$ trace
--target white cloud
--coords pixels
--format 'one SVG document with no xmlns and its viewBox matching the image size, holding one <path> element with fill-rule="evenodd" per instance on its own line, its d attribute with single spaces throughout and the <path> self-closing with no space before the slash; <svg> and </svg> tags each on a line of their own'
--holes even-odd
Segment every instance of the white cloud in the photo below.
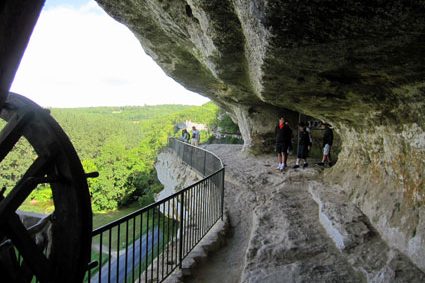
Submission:
<svg viewBox="0 0 425 283">
<path fill-rule="evenodd" d="M 69 6 L 56 7 L 43 10 L 17 73 L 11 90 L 26 96 L 43 106 L 66 107 L 159 104 L 204 104 L 208 99 L 187 90 L 167 76 L 150 57 L 146 55 L 134 35 L 124 26 L 118 23 L 108 16 L 95 2 L 91 2 L 78 8 L 73 8 Z"/>
</svg>

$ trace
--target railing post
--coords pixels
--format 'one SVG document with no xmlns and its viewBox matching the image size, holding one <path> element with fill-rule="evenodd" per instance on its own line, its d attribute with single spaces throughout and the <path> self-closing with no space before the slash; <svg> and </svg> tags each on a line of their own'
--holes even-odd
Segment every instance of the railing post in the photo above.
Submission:
<svg viewBox="0 0 425 283">
<path fill-rule="evenodd" d="M 181 195 L 180 218 L 180 233 L 179 252 L 179 266 L 180 270 L 182 268 L 183 252 L 183 232 L 184 224 L 183 226 L 184 216 L 184 208 L 183 210 L 184 204 L 184 190 Z"/>
<path fill-rule="evenodd" d="M 225 171 L 223 166 L 221 173 L 222 171 L 221 191 L 222 189 L 221 194 L 221 219 L 223 222 L 224 216 L 223 218 L 224 212 L 224 189 L 225 175 Z"/>
</svg>

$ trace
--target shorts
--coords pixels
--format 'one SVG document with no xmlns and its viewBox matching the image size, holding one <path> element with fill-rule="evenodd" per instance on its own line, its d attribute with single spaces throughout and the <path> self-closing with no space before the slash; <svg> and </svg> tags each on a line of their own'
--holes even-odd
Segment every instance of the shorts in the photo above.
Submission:
<svg viewBox="0 0 425 283">
<path fill-rule="evenodd" d="M 276 152 L 279 153 L 286 153 L 288 152 L 289 144 L 287 143 L 276 143 Z"/>
<path fill-rule="evenodd" d="M 324 148 L 323 149 L 323 155 L 329 155 L 331 147 L 329 144 L 325 144 Z"/>
<path fill-rule="evenodd" d="M 304 159 L 306 159 L 308 156 L 308 146 L 306 145 L 300 145 L 297 152 L 297 158 Z"/>
</svg>

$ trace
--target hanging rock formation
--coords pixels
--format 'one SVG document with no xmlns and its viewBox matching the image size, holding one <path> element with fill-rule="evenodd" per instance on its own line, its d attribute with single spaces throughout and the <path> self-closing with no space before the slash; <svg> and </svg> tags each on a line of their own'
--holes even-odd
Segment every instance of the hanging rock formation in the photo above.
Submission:
<svg viewBox="0 0 425 283">
<path fill-rule="evenodd" d="M 210 98 L 226 109 L 238 123 L 245 142 L 245 148 L 255 152 L 263 150 L 273 137 L 273 129 L 278 113 L 290 109 L 330 122 L 342 138 L 343 148 L 338 163 L 325 175 L 330 182 L 339 183 L 353 201 L 368 217 L 377 230 L 388 243 L 410 257 L 417 266 L 425 270 L 425 74 L 425 1 L 382 0 L 362 1 L 311 0 L 307 1 L 282 0 L 235 0 L 229 1 L 175 0 L 96 0 L 114 18 L 129 27 L 140 41 L 144 49 L 161 67 L 166 73 L 187 88 Z"/>
</svg>

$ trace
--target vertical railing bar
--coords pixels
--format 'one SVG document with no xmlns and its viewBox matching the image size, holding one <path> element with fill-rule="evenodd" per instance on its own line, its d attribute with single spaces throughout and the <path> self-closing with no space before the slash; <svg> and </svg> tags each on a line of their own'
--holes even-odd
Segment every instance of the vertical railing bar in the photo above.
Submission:
<svg viewBox="0 0 425 283">
<path fill-rule="evenodd" d="M 199 235 L 198 234 L 198 230 L 199 224 L 198 226 L 199 214 L 199 205 L 198 207 L 199 202 L 197 197 L 198 189 L 200 185 L 199 183 L 194 189 L 194 195 L 195 213 L 196 211 L 195 216 L 194 231 L 194 242 L 196 246 L 197 240 Z"/>
<path fill-rule="evenodd" d="M 205 201 L 203 201 L 204 205 L 203 210 L 203 234 L 205 233 L 206 219 L 207 214 L 206 212 L 207 206 L 207 202 Z M 204 185 L 202 192 L 202 199 L 205 200 L 206 190 L 210 181 L 208 178 L 207 181 Z"/>
<path fill-rule="evenodd" d="M 173 260 L 175 263 L 173 267 L 174 268 L 176 268 L 178 265 L 178 256 L 179 252 L 180 242 L 178 239 L 180 235 L 179 229 L 180 227 L 180 222 L 177 222 L 173 223 L 173 229 L 175 229 L 175 244 L 176 246 L 174 251 L 173 252 Z M 181 222 L 180 215 L 180 211 L 178 205 L 178 199 L 179 195 L 178 195 L 174 198 L 173 198 L 176 216 L 176 219 L 180 219 Z"/>
<path fill-rule="evenodd" d="M 184 192 L 185 194 L 184 190 L 181 195 L 180 214 L 180 236 L 179 247 L 180 245 L 179 252 L 179 265 L 180 269 L 182 268 L 183 250 L 183 240 L 184 234 L 183 236 L 184 220 L 184 215 L 183 217 L 184 211 L 183 207 L 184 205 Z"/>
<path fill-rule="evenodd" d="M 151 255 L 152 253 L 151 259 L 152 257 L 151 266 L 151 280 L 153 280 L 153 270 L 154 256 L 155 248 L 154 250 L 155 236 L 155 217 L 156 207 L 153 207 L 152 210 L 152 238 Z"/>
<path fill-rule="evenodd" d="M 187 226 L 188 226 L 188 232 L 187 230 L 188 235 L 188 239 L 187 248 L 185 255 L 190 251 L 191 247 L 192 238 L 193 226 L 193 201 L 192 197 L 193 187 L 188 191 L 189 203 L 189 207 L 188 205 L 189 212 L 189 216 L 188 218 L 189 222 Z"/>
<path fill-rule="evenodd" d="M 120 228 L 121 224 L 120 223 L 117 227 L 117 261 L 116 259 L 117 264 L 116 275 L 117 279 L 117 283 L 119 283 L 119 263 L 120 255 L 119 257 L 120 245 Z"/>
<path fill-rule="evenodd" d="M 135 276 L 135 258 L 136 240 L 136 221 L 137 215 L 133 217 L 133 223 L 132 240 L 132 282 L 135 282 L 134 278 Z"/>
<path fill-rule="evenodd" d="M 185 207 L 184 216 L 183 221 L 184 219 L 183 234 L 183 239 L 184 237 L 183 246 L 183 254 L 182 261 L 185 256 L 186 256 L 187 244 L 187 239 L 188 237 L 187 232 L 189 220 L 189 215 L 190 213 L 188 205 L 189 203 L 188 196 L 188 192 L 187 190 L 184 194 L 184 199 Z"/>
<path fill-rule="evenodd" d="M 163 209 L 162 218 L 162 235 L 163 233 L 162 242 L 161 252 L 162 256 L 161 279 L 164 278 L 164 262 L 165 244 L 165 238 L 167 237 L 168 240 L 168 235 L 166 235 L 165 228 L 166 217 L 165 208 L 165 201 L 162 205 Z"/>
<path fill-rule="evenodd" d="M 216 194 L 217 190 L 217 186 L 216 184 L 213 188 L 212 195 L 212 204 L 213 214 L 211 226 L 212 226 L 216 219 L 217 209 Z M 214 175 L 214 178 L 217 179 L 217 175 Z"/>
<path fill-rule="evenodd" d="M 205 181 L 205 179 L 198 187 L 196 192 L 197 194 L 197 230 L 197 242 L 201 237 L 201 208 L 202 200 L 200 197 L 200 193 L 202 185 Z"/>
<path fill-rule="evenodd" d="M 196 245 L 198 237 L 198 228 L 197 230 L 198 224 L 198 219 L 199 215 L 198 204 L 197 194 L 197 190 L 200 184 L 199 184 L 194 187 L 194 192 L 193 190 L 194 198 L 193 196 L 194 202 L 194 209 L 195 213 L 193 229 L 193 236 L 194 240 L 192 246 L 192 248 Z"/>
<path fill-rule="evenodd" d="M 173 242 L 178 240 L 176 239 L 174 234 L 178 234 L 174 232 L 175 226 L 175 218 L 177 218 L 177 213 L 175 205 L 175 197 L 173 197 L 172 200 L 172 216 L 173 214 L 172 221 L 172 237 L 171 256 L 171 261 L 173 264 L 171 268 L 172 269 L 174 269 L 175 266 L 174 255 L 175 244 L 177 244 L 177 242 Z M 176 252 L 177 254 L 177 249 Z"/>
<path fill-rule="evenodd" d="M 101 282 L 102 266 L 102 262 L 103 244 L 103 232 L 101 232 L 99 238 L 99 265 L 98 263 L 99 268 L 98 271 L 99 269 L 98 275 L 99 273 L 98 281 L 99 283 Z M 91 280 L 89 275 L 89 277 L 89 283 Z"/>
<path fill-rule="evenodd" d="M 159 255 L 160 247 L 160 226 L 161 222 L 160 217 L 161 213 L 160 212 L 160 205 L 159 207 L 158 213 L 157 236 L 157 252 L 156 256 L 157 262 L 157 283 L 159 280 L 159 269 L 160 253 Z"/>
<path fill-rule="evenodd" d="M 146 223 L 147 228 L 146 237 L 146 245 L 145 264 L 146 265 L 145 272 L 145 282 L 148 282 L 148 266 L 149 258 L 148 254 L 149 248 L 149 208 L 147 211 L 147 216 L 146 220 L 147 224 Z"/>
<path fill-rule="evenodd" d="M 187 234 L 190 221 L 189 199 L 188 197 L 189 191 L 186 191 L 184 195 L 185 195 L 184 200 L 185 198 L 185 203 L 184 222 L 184 230 L 183 234 L 184 238 L 183 255 L 183 256 L 182 260 L 186 255 L 187 247 L 188 233 Z"/>
<path fill-rule="evenodd" d="M 216 213 L 214 221 L 215 222 L 220 218 L 221 214 L 221 178 L 221 174 L 219 173 L 217 174 L 218 184 L 215 189 L 215 199 Z"/>
<path fill-rule="evenodd" d="M 188 211 L 189 209 L 188 216 L 187 235 L 187 247 L 185 251 L 185 256 L 187 255 L 190 249 L 192 237 L 191 236 L 192 227 L 193 213 L 192 204 L 193 206 L 192 193 L 192 187 L 188 192 Z"/>
<path fill-rule="evenodd" d="M 108 250 L 109 248 L 108 253 L 108 282 L 110 282 L 111 268 L 111 257 L 112 259 L 111 253 L 112 237 L 112 228 L 110 228 L 109 231 L 109 237 L 108 237 L 109 239 Z"/>
<path fill-rule="evenodd" d="M 208 230 L 211 226 L 212 210 L 212 206 L 209 206 L 208 224 Z M 209 187 L 208 196 L 208 203 L 211 203 L 211 195 L 213 184 L 211 181 L 211 186 Z"/>
<path fill-rule="evenodd" d="M 206 187 L 204 201 L 205 199 L 206 203 L 209 203 L 209 191 L 211 182 L 208 182 L 207 186 Z M 210 206 L 208 205 L 206 205 L 206 218 L 205 216 L 206 222 L 206 230 L 208 230 L 209 224 L 209 214 Z"/>
<path fill-rule="evenodd" d="M 207 203 L 203 200 L 205 200 L 204 195 L 206 185 L 208 181 L 208 179 L 206 179 L 205 182 L 203 182 L 200 192 L 200 198 L 202 199 L 201 206 L 201 226 L 200 224 L 201 230 L 201 234 L 202 236 L 204 232 L 205 218 L 205 203 Z"/>
<path fill-rule="evenodd" d="M 192 249 L 194 245 L 195 235 L 196 217 L 196 209 L 195 194 L 196 186 L 195 186 L 191 188 L 192 212 L 192 216 L 191 233 L 191 237 L 190 250 Z"/>
<path fill-rule="evenodd" d="M 220 172 L 217 176 L 219 180 L 219 186 L 217 186 L 216 191 L 216 200 L 215 200 L 217 211 L 216 209 L 216 213 L 215 222 L 219 220 L 221 217 L 221 183 L 221 176 Z"/>
<path fill-rule="evenodd" d="M 196 187 L 196 186 L 191 189 L 191 193 L 192 209 L 192 216 L 191 233 L 191 237 L 190 250 L 192 249 L 194 241 L 195 224 L 196 218 L 196 211 L 195 207 L 196 203 L 195 202 L 194 195 Z"/>
<path fill-rule="evenodd" d="M 166 274 L 168 274 L 169 252 L 170 245 L 172 242 L 170 239 L 170 220 L 174 219 L 171 217 L 170 216 L 170 204 L 171 200 L 168 200 L 167 203 L 167 209 L 168 207 L 167 216 L 168 214 L 167 223 L 167 249 L 166 266 Z M 172 237 L 171 239 L 172 240 Z"/>
<path fill-rule="evenodd" d="M 127 276 L 128 260 L 128 230 L 129 232 L 128 224 L 129 220 L 127 220 L 126 223 L 125 241 L 125 264 L 124 275 L 125 281 L 123 282 L 127 282 Z"/>
<path fill-rule="evenodd" d="M 142 271 L 142 252 L 143 252 L 142 248 L 143 232 L 143 213 L 140 214 L 140 219 L 139 236 L 139 272 L 138 279 L 139 277 L 139 282 L 141 281 Z"/>
<path fill-rule="evenodd" d="M 225 172 L 224 168 L 220 170 L 221 174 L 221 178 L 222 176 L 221 183 L 221 219 L 223 222 L 224 216 L 224 190 L 225 176 Z"/>
<path fill-rule="evenodd" d="M 197 235 L 197 243 L 201 237 L 202 231 L 201 232 L 202 214 L 202 203 L 201 194 L 202 186 L 205 182 L 205 179 L 200 185 L 199 183 L 197 194 L 197 201 L 196 201 L 198 205 L 198 221 L 197 228 L 198 226 Z"/>
</svg>

